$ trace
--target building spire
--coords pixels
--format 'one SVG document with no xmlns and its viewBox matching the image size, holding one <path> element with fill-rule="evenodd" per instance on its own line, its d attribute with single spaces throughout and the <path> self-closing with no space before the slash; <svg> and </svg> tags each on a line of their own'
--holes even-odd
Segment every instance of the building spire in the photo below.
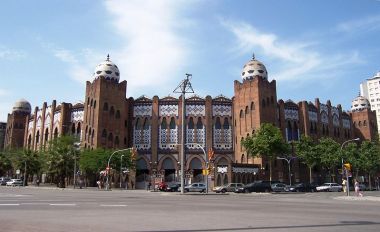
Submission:
<svg viewBox="0 0 380 232">
<path fill-rule="evenodd" d="M 256 54 L 252 53 L 252 60 L 255 60 L 255 55 Z"/>
<path fill-rule="evenodd" d="M 107 60 L 105 61 L 110 61 L 109 57 L 109 53 L 107 56 Z"/>
</svg>

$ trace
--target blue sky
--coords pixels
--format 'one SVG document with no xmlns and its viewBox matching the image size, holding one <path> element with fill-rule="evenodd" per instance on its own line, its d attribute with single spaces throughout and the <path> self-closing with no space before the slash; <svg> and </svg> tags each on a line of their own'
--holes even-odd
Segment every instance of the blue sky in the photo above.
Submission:
<svg viewBox="0 0 380 232">
<path fill-rule="evenodd" d="M 233 80 L 241 80 L 240 75 L 243 66 L 255 52 L 256 58 L 265 64 L 270 78 L 277 81 L 278 99 L 298 101 L 302 100 L 313 101 L 318 96 L 323 103 L 330 99 L 333 105 L 341 104 L 344 110 L 349 110 L 351 102 L 358 94 L 360 83 L 380 70 L 380 0 L 338 0 L 322 1 L 282 0 L 208 0 L 176 0 L 168 1 L 132 0 L 99 1 L 95 0 L 49 0 L 41 1 L 15 0 L 2 2 L 2 12 L 0 16 L 0 81 L 0 121 L 5 121 L 15 101 L 21 98 L 27 99 L 33 108 L 46 102 L 50 104 L 54 98 L 59 102 L 75 102 L 84 101 L 85 81 L 91 81 L 95 66 L 109 55 L 112 61 L 120 67 L 121 79 L 128 81 L 127 96 L 136 98 L 142 95 L 163 97 L 169 95 L 178 96 L 172 93 L 187 72 L 193 74 L 192 82 L 195 93 L 201 96 L 222 94 L 228 97 L 233 97 Z"/>
</svg>

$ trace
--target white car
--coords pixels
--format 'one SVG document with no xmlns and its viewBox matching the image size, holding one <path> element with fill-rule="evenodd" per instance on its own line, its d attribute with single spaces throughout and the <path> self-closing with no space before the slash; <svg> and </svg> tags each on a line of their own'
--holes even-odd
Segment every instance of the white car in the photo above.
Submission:
<svg viewBox="0 0 380 232">
<path fill-rule="evenodd" d="M 340 185 L 336 183 L 324 183 L 323 185 L 316 187 L 316 190 L 320 192 L 323 191 L 335 192 L 339 192 L 342 191 L 342 185 Z"/>
<path fill-rule="evenodd" d="M 10 181 L 6 182 L 6 186 L 23 186 L 23 181 L 20 179 L 11 179 Z"/>
</svg>

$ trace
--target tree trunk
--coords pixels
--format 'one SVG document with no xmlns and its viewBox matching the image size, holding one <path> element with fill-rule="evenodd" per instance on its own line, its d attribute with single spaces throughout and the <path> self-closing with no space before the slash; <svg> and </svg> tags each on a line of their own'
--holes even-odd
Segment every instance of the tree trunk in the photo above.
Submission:
<svg viewBox="0 0 380 232">
<path fill-rule="evenodd" d="M 312 168 L 310 165 L 309 170 L 309 183 L 312 183 L 313 182 L 312 173 Z"/>
<path fill-rule="evenodd" d="M 270 173 L 269 178 L 271 182 L 272 180 L 272 163 L 270 159 L 269 161 L 269 175 Z"/>
<path fill-rule="evenodd" d="M 369 181 L 368 179 L 369 183 L 369 190 L 372 190 L 371 178 L 371 174 L 369 173 L 368 172 L 368 177 Z"/>
</svg>

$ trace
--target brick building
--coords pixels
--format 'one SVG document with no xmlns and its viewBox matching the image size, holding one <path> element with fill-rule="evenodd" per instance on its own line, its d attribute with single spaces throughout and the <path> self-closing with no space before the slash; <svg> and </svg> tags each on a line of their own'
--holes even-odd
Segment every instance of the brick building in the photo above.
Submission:
<svg viewBox="0 0 380 232">
<path fill-rule="evenodd" d="M 269 179 L 268 160 L 260 158 L 250 159 L 239 142 L 244 138 L 252 134 L 265 122 L 278 126 L 281 130 L 286 141 L 290 142 L 299 139 L 302 134 L 315 138 L 330 137 L 341 143 L 348 139 L 359 137 L 369 140 L 375 139 L 376 125 L 376 117 L 370 109 L 369 103 L 359 107 L 354 104 L 351 112 L 344 112 L 340 105 L 334 107 L 329 100 L 325 105 L 316 99 L 314 103 L 304 101 L 296 103 L 290 100 L 277 100 L 276 80 L 269 81 L 266 66 L 254 57 L 243 66 L 242 81 L 234 81 L 234 95 L 232 99 L 221 95 L 214 98 L 210 96 L 203 97 L 192 95 L 186 99 L 186 143 L 191 144 L 186 146 L 185 169 L 185 177 L 188 182 L 205 181 L 201 170 L 206 168 L 205 156 L 198 144 L 206 150 L 212 148 L 215 153 L 214 165 L 215 169 L 211 175 L 212 186 L 230 182 L 239 182 L 248 183 L 257 179 Z M 118 67 L 108 58 L 96 66 L 92 81 L 87 82 L 83 104 L 62 103 L 58 106 L 54 100 L 51 105 L 43 104 L 42 108 L 36 107 L 33 114 L 24 110 L 20 117 L 17 110 L 8 115 L 8 122 L 5 145 L 9 146 L 17 143 L 11 141 L 16 140 L 25 147 L 36 150 L 41 149 L 49 140 L 62 134 L 72 134 L 80 138 L 82 149 L 92 149 L 100 147 L 118 149 L 136 147 L 138 152 L 135 182 L 137 188 L 143 188 L 154 172 L 165 181 L 177 181 L 180 174 L 179 140 L 180 142 L 182 120 L 181 99 L 168 96 L 163 98 L 142 96 L 137 98 L 127 97 L 127 81 L 119 82 L 120 74 Z M 309 177 L 305 166 L 296 160 L 292 165 L 293 181 L 307 181 Z M 288 182 L 287 167 L 283 162 L 273 161 L 273 178 Z M 16 132 L 13 126 L 16 120 L 22 124 L 23 129 L 17 137 L 11 135 Z M 318 179 L 317 171 L 314 177 Z"/>
</svg>

